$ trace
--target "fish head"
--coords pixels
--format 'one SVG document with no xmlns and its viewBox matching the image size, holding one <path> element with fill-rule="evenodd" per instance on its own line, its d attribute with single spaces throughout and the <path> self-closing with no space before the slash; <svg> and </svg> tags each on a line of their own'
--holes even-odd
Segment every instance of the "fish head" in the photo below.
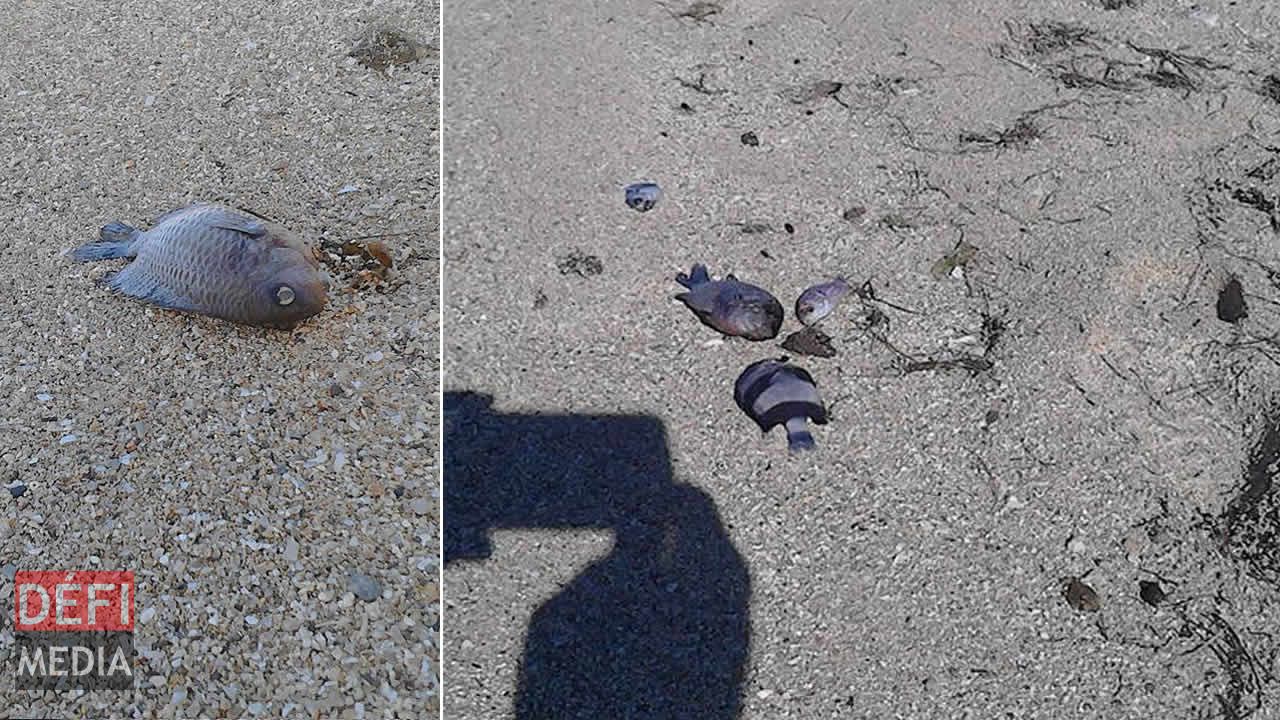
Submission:
<svg viewBox="0 0 1280 720">
<path fill-rule="evenodd" d="M 767 340 L 777 336 L 783 321 L 783 310 L 781 304 L 766 293 L 763 297 L 754 297 L 749 301 L 744 300 L 733 304 L 726 316 L 729 333 L 751 340 Z"/>
<path fill-rule="evenodd" d="M 311 255 L 292 247 L 276 247 L 271 252 L 270 261 L 264 266 L 254 279 L 249 322 L 282 329 L 291 329 L 303 320 L 320 312 L 326 306 L 329 283 L 327 278 L 318 268 Z"/>
</svg>

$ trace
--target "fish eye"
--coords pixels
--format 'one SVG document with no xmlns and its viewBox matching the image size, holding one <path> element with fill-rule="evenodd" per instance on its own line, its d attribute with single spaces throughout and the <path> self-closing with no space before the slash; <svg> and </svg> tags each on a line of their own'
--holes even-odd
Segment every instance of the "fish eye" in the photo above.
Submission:
<svg viewBox="0 0 1280 720">
<path fill-rule="evenodd" d="M 276 290 L 275 295 L 278 304 L 284 306 L 290 305 L 295 300 L 295 294 L 292 288 L 286 285 L 282 285 Z"/>
</svg>

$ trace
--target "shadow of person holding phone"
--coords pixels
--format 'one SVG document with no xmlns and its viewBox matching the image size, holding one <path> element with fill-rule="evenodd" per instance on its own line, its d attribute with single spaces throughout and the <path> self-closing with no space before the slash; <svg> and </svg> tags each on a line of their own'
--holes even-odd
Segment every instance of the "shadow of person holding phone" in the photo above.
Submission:
<svg viewBox="0 0 1280 720">
<path fill-rule="evenodd" d="M 471 393 L 445 393 L 444 538 L 446 574 L 450 563 L 486 561 L 491 556 L 490 531 L 507 528 L 612 530 L 616 542 L 608 555 L 590 565 L 534 612 L 527 626 L 514 707 L 518 720 L 731 719 L 739 715 L 742 684 L 750 642 L 749 606 L 750 580 L 744 561 L 730 542 L 711 499 L 697 488 L 673 481 L 663 423 L 651 416 L 563 415 L 511 415 L 492 412 L 490 397 Z"/>
</svg>

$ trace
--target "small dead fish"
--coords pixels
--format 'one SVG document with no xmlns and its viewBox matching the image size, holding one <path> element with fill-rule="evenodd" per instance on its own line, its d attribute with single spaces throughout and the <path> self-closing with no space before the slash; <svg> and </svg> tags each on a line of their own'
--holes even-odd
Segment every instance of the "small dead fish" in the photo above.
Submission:
<svg viewBox="0 0 1280 720">
<path fill-rule="evenodd" d="M 633 209 L 642 212 L 646 212 L 654 208 L 660 199 L 662 194 L 660 187 L 656 183 L 646 182 L 627 185 L 624 190 L 626 204 Z"/>
<path fill-rule="evenodd" d="M 851 289 L 844 278 L 837 278 L 831 281 L 810 287 L 801 294 L 796 302 L 795 308 L 796 316 L 803 325 L 811 325 L 818 322 L 833 312 L 839 302 Z"/>
<path fill-rule="evenodd" d="M 197 204 L 165 214 L 147 232 L 117 221 L 102 227 L 99 241 L 76 248 L 71 256 L 80 263 L 117 258 L 133 258 L 126 268 L 103 277 L 102 282 L 115 291 L 167 309 L 203 314 L 244 324 L 289 329 L 326 306 L 328 284 L 313 251 L 297 235 L 276 224 L 221 205 Z"/>
<path fill-rule="evenodd" d="M 766 340 L 776 337 L 782 325 L 784 312 L 780 302 L 769 292 L 759 287 L 739 281 L 731 274 L 718 281 L 712 280 L 705 266 L 698 264 L 693 266 L 690 274 L 678 273 L 676 281 L 690 290 L 675 296 L 694 312 L 704 324 L 726 335 L 742 337 L 751 340 Z"/>
<path fill-rule="evenodd" d="M 827 412 L 811 376 L 807 371 L 789 364 L 784 359 L 759 361 L 747 367 L 736 381 L 734 395 L 736 404 L 766 432 L 781 423 L 787 430 L 789 448 L 792 452 L 813 449 L 816 445 L 807 425 L 807 419 L 819 424 L 826 424 L 828 420 Z"/>
</svg>

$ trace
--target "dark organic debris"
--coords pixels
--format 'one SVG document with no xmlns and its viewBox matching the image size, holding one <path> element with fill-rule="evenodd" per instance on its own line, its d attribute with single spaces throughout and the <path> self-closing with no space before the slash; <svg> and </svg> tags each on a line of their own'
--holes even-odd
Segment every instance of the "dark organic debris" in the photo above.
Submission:
<svg viewBox="0 0 1280 720">
<path fill-rule="evenodd" d="M 756 133 L 748 131 L 743 133 L 740 138 L 742 144 L 751 147 L 757 147 L 760 143 Z"/>
<path fill-rule="evenodd" d="M 903 230 L 912 229 L 925 224 L 919 212 L 911 211 L 913 212 L 894 212 L 884 215 L 879 222 L 886 227 L 892 230 Z"/>
<path fill-rule="evenodd" d="M 836 356 L 837 352 L 832 343 L 832 338 L 817 328 L 812 326 L 788 335 L 781 345 L 782 348 L 796 354 L 828 358 Z"/>
<path fill-rule="evenodd" d="M 575 250 L 557 259 L 557 268 L 562 275 L 575 274 L 581 277 L 599 276 L 603 271 L 603 262 L 596 256 L 586 254 L 579 250 Z"/>
<path fill-rule="evenodd" d="M 958 142 L 962 145 L 975 145 L 981 150 L 992 150 L 1004 148 L 1024 149 L 1030 146 L 1033 141 L 1043 138 L 1043 130 L 1030 116 L 1024 115 L 1015 120 L 1012 126 L 989 133 L 982 133 L 969 131 L 960 133 Z"/>
<path fill-rule="evenodd" d="M 1101 0 L 1101 7 L 1105 10 L 1117 10 L 1129 7 L 1136 7 L 1140 4 L 1140 0 Z"/>
<path fill-rule="evenodd" d="M 680 85 L 685 88 L 699 93 L 705 95 L 712 96 L 724 94 L 728 92 L 725 88 L 711 88 L 706 85 L 707 73 L 702 70 L 696 80 L 688 80 L 678 76 L 675 78 Z"/>
<path fill-rule="evenodd" d="M 1273 231 L 1280 233 L 1280 218 L 1276 212 L 1276 202 L 1266 196 L 1263 191 L 1253 187 L 1235 189 L 1232 194 L 1232 198 L 1238 202 L 1254 209 L 1267 215 Z"/>
<path fill-rule="evenodd" d="M 541 309 L 547 305 L 549 301 L 548 296 L 540 289 L 536 293 L 533 302 L 533 309 Z"/>
<path fill-rule="evenodd" d="M 393 29 L 381 28 L 362 38 L 349 55 L 356 58 L 361 65 L 379 71 L 385 71 L 388 67 L 407 65 L 427 55 L 428 49 L 404 33 Z"/>
<path fill-rule="evenodd" d="M 978 248 L 961 239 L 954 248 L 948 253 L 934 262 L 930 269 L 930 273 L 933 278 L 940 281 L 949 277 L 958 268 L 963 268 L 977 256 Z"/>
<path fill-rule="evenodd" d="M 1064 578 L 1060 581 L 1063 585 L 1063 595 L 1069 605 L 1078 611 L 1089 612 L 1097 612 L 1101 607 L 1099 598 L 1095 590 L 1078 577 L 1073 576 Z"/>
<path fill-rule="evenodd" d="M 854 222 L 863 218 L 867 213 L 867 208 L 862 206 L 852 206 L 844 211 L 841 216 L 845 221 Z"/>
<path fill-rule="evenodd" d="M 788 92 L 788 97 L 794 104 L 807 104 L 816 102 L 829 97 L 834 98 L 839 102 L 838 94 L 844 87 L 844 83 L 828 80 L 822 80 Z"/>
<path fill-rule="evenodd" d="M 994 367 L 994 363 L 985 357 L 969 355 L 963 355 L 955 358 L 916 360 L 907 362 L 904 367 L 904 373 L 909 373 L 940 370 L 966 370 L 973 373 L 988 371 Z"/>
<path fill-rule="evenodd" d="M 1158 582 L 1144 580 L 1139 582 L 1139 594 L 1141 599 L 1150 606 L 1155 607 L 1161 604 L 1166 597 L 1166 593 L 1160 586 Z"/>
<path fill-rule="evenodd" d="M 1270 74 L 1265 76 L 1258 89 L 1258 93 L 1266 97 L 1275 102 L 1280 103 L 1280 74 Z"/>
<path fill-rule="evenodd" d="M 1222 322 L 1235 323 L 1248 316 L 1247 307 L 1244 297 L 1242 286 L 1238 278 L 1232 276 L 1220 290 L 1216 304 L 1217 316 Z"/>
<path fill-rule="evenodd" d="M 795 227 L 790 223 L 784 223 L 784 230 L 789 234 L 795 234 Z"/>
<path fill-rule="evenodd" d="M 1268 680 L 1274 680 L 1266 666 L 1257 659 L 1233 627 L 1218 612 L 1214 611 L 1203 615 L 1203 621 L 1187 618 L 1178 634 L 1199 641 L 1195 651 L 1207 646 L 1219 662 L 1223 671 L 1221 678 L 1225 686 L 1216 696 L 1217 704 L 1215 716 L 1231 720 L 1243 720 L 1262 708 L 1264 686 Z M 1216 672 L 1206 676 L 1218 676 Z"/>
<path fill-rule="evenodd" d="M 680 10 L 665 9 L 675 18 L 690 18 L 697 22 L 701 22 L 708 21 L 708 18 L 721 12 L 723 8 L 719 3 L 703 0 L 699 0 L 692 3 L 688 6 Z"/>
<path fill-rule="evenodd" d="M 1083 45 L 1089 45 L 1094 32 L 1080 25 L 1055 21 L 1047 21 L 1039 23 L 1029 23 L 1025 29 L 1013 23 L 1006 23 L 1008 33 L 1029 52 L 1038 55 L 1047 55 Z"/>
<path fill-rule="evenodd" d="M 737 227 L 742 234 L 760 234 L 773 232 L 774 228 L 770 225 L 766 223 L 750 221 L 734 222 L 730 224 Z"/>
<path fill-rule="evenodd" d="M 1244 563 L 1248 572 L 1261 580 L 1280 588 L 1280 494 L 1275 481 L 1280 472 L 1280 408 L 1273 408 L 1263 422 L 1263 432 L 1249 454 L 1244 473 L 1244 485 L 1237 496 L 1229 503 L 1222 519 L 1223 544 L 1229 552 Z"/>
</svg>

